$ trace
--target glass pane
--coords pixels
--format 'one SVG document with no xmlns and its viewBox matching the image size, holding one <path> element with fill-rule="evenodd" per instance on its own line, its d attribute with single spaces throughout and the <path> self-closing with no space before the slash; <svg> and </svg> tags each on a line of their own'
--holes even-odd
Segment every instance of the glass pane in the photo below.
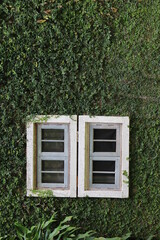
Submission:
<svg viewBox="0 0 160 240">
<path fill-rule="evenodd" d="M 49 160 L 42 160 L 42 171 L 64 171 L 64 161 L 58 160 L 53 160 L 55 161 Z"/>
<path fill-rule="evenodd" d="M 93 173 L 93 178 L 92 182 L 93 180 L 93 184 L 115 184 L 115 174 L 105 174 Z"/>
<path fill-rule="evenodd" d="M 116 140 L 116 129 L 94 129 L 94 139 L 102 139 L 106 140 L 104 139 L 109 140 Z"/>
<path fill-rule="evenodd" d="M 42 183 L 64 183 L 64 174 L 62 173 L 42 173 Z"/>
<path fill-rule="evenodd" d="M 97 152 L 116 152 L 116 142 L 94 142 L 94 150 L 92 151 Z"/>
<path fill-rule="evenodd" d="M 42 142 L 42 152 L 64 152 L 64 142 Z"/>
<path fill-rule="evenodd" d="M 64 129 L 42 129 L 42 140 L 64 140 Z"/>
<path fill-rule="evenodd" d="M 115 161 L 93 161 L 93 171 L 115 171 Z"/>
</svg>

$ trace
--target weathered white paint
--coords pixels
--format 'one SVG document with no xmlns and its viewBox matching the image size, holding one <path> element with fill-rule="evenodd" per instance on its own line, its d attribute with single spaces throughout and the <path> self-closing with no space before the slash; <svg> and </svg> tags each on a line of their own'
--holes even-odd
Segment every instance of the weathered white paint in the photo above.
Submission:
<svg viewBox="0 0 160 240">
<path fill-rule="evenodd" d="M 46 121 L 46 116 L 42 116 L 40 115 L 38 116 L 37 116 L 29 122 L 27 124 L 27 196 L 32 196 L 36 197 L 42 195 L 49 190 L 50 194 L 52 192 L 54 197 L 76 197 L 77 174 L 77 117 L 76 115 L 70 116 L 58 116 L 56 115 L 48 116 Z M 41 189 L 34 189 L 34 168 L 33 170 L 34 160 L 33 158 L 34 154 L 34 124 L 36 124 L 37 123 L 62 123 L 69 124 L 69 134 L 70 138 L 69 155 L 70 162 L 69 173 L 69 188 L 67 189 L 51 189 L 47 188 Z M 48 195 L 51 196 L 51 194 Z"/>
<path fill-rule="evenodd" d="M 33 189 L 33 147 L 34 149 L 33 140 L 33 130 L 34 124 L 32 123 L 27 123 L 27 189 Z"/>
<path fill-rule="evenodd" d="M 115 117 L 99 116 L 94 117 L 84 116 L 80 116 L 79 119 L 79 144 L 78 165 L 78 197 L 86 197 L 84 196 L 100 198 L 98 197 L 107 198 L 128 198 L 129 196 L 129 190 L 128 177 L 124 176 L 123 173 L 125 170 L 127 174 L 129 177 L 129 118 L 127 117 L 121 117 L 113 116 Z M 103 189 L 101 190 L 97 189 L 93 190 L 85 189 L 85 180 L 86 182 L 85 175 L 85 125 L 88 123 L 103 123 L 122 124 L 122 140 L 121 167 L 120 173 L 121 179 L 121 188 L 117 190 L 115 189 L 111 190 L 110 188 L 109 190 Z"/>
</svg>

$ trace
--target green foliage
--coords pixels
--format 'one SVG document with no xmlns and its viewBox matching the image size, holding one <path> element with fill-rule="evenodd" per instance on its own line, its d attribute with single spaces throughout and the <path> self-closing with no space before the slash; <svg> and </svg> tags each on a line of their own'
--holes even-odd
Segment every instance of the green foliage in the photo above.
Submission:
<svg viewBox="0 0 160 240">
<path fill-rule="evenodd" d="M 34 226 L 33 226 L 29 229 L 25 227 L 18 223 L 15 224 L 17 232 L 18 239 L 21 240 L 44 240 L 50 240 L 57 239 L 57 240 L 69 238 L 67 239 L 74 239 L 72 238 L 76 235 L 72 234 L 75 232 L 76 228 L 69 225 L 68 224 L 66 225 L 67 222 L 71 220 L 71 217 L 66 217 L 52 232 L 51 227 L 51 225 L 54 221 L 55 223 L 54 214 L 53 216 L 49 221 L 40 223 L 38 225 Z"/>
<path fill-rule="evenodd" d="M 2 0 L 0 7 L 0 114 L 1 122 L 0 145 L 0 235 L 14 234 L 13 222 L 21 222 L 25 225 L 32 226 L 35 222 L 46 221 L 56 210 L 59 223 L 67 214 L 76 217 L 72 221 L 76 227 L 81 227 L 84 232 L 93 229 L 101 236 L 121 236 L 128 232 L 132 232 L 135 239 L 145 239 L 152 234 L 158 239 L 160 238 L 160 193 L 159 189 L 160 183 L 159 173 L 160 165 L 159 157 L 160 153 L 160 72 L 159 64 L 160 36 L 159 32 L 160 26 L 159 16 L 160 12 L 159 0 L 118 0 L 81 0 L 30 0 L 26 1 L 16 0 Z M 128 115 L 130 119 L 130 199 L 88 199 L 26 198 L 26 125 L 27 116 L 37 114 L 41 115 L 52 114 L 80 115 L 85 114 L 93 115 L 120 116 Z"/>
<path fill-rule="evenodd" d="M 93 235 L 94 231 L 89 231 L 83 234 L 74 234 L 77 229 L 76 227 L 73 227 L 68 224 L 72 217 L 70 216 L 66 217 L 63 221 L 61 221 L 59 225 L 53 229 L 52 223 L 56 221 L 55 218 L 55 214 L 46 222 L 44 221 L 35 226 L 33 226 L 29 229 L 18 223 L 15 224 L 16 230 L 16 236 L 8 236 L 0 238 L 1 239 L 6 239 L 14 240 L 18 238 L 20 240 L 63 240 L 61 239 L 68 240 L 78 240 L 82 239 L 87 240 L 114 240 L 126 240 L 130 237 L 130 233 L 121 238 L 118 237 L 114 238 L 105 238 L 101 237 L 96 239 Z"/>
</svg>

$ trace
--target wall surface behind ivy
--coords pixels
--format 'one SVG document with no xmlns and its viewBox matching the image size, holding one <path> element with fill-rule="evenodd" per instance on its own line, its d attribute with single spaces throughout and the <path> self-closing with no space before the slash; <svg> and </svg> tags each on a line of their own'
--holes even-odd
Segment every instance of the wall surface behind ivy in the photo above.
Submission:
<svg viewBox="0 0 160 240">
<path fill-rule="evenodd" d="M 0 133 L 0 236 L 7 234 L 14 234 L 14 222 L 18 221 L 30 226 L 42 220 L 50 218 L 53 212 L 57 212 L 58 222 L 67 215 L 71 215 L 75 218 L 72 223 L 84 231 L 91 229 L 96 230 L 99 236 L 113 236 L 131 232 L 135 238 L 145 238 L 153 233 L 159 239 L 160 237 L 160 176 L 160 40 L 160 23 L 159 19 L 160 13 L 160 7 L 159 0 L 105 0 L 29 0 L 25 1 L 17 0 L 2 0 L 0 7 L 0 114 L 1 122 Z M 33 114 L 63 114 L 119 116 L 130 116 L 130 199 L 92 199 L 30 198 L 26 197 L 26 117 Z"/>
</svg>

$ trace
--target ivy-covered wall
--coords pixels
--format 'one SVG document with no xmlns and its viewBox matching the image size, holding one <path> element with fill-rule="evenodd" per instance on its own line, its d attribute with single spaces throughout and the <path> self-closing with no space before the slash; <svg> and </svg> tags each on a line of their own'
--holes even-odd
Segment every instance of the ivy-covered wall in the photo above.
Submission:
<svg viewBox="0 0 160 240">
<path fill-rule="evenodd" d="M 131 232 L 136 239 L 145 238 L 153 233 L 160 240 L 160 110 L 160 14 L 160 7 L 159 0 L 34 0 L 2 0 L 0 7 L 0 114 L 1 121 L 0 128 L 0 236 L 14 233 L 14 222 L 19 221 L 26 225 L 32 225 L 43 219 L 48 219 L 56 210 L 59 220 L 63 219 L 67 214 L 74 217 L 73 223 L 84 231 L 91 229 L 96 230 L 98 235 L 113 236 Z M 90 199 L 32 198 L 26 197 L 26 126 L 27 116 L 34 114 L 63 114 L 121 116 L 130 116 L 130 199 Z"/>
</svg>

